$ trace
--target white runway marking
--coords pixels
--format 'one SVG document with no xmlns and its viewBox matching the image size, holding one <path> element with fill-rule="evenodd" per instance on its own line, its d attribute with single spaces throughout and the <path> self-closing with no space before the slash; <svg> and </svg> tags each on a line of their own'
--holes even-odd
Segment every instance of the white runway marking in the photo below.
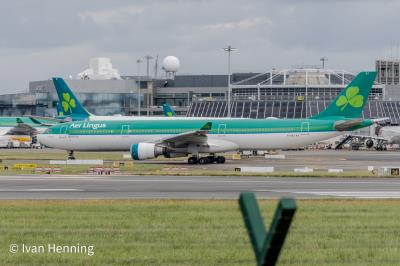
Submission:
<svg viewBox="0 0 400 266">
<path fill-rule="evenodd" d="M 308 194 L 322 196 L 345 197 L 349 198 L 372 199 L 381 199 L 400 198 L 400 191 L 311 191 L 303 190 L 305 191 L 293 190 L 254 190 L 254 192 L 268 192 L 283 193 L 304 194 Z"/>
<path fill-rule="evenodd" d="M 368 180 L 368 178 L 357 180 L 294 180 L 297 178 L 293 178 L 282 180 L 272 179 L 268 177 L 262 180 L 256 180 L 252 179 L 246 180 L 238 180 L 234 178 L 214 177 L 215 179 L 202 180 L 202 177 L 192 176 L 186 180 L 184 177 L 181 179 L 166 178 L 148 179 L 134 179 L 138 176 L 64 176 L 16 176 L 12 177 L 8 176 L 0 176 L 0 181 L 28 181 L 53 180 L 72 179 L 84 181 L 89 181 L 91 180 L 111 182 L 120 181 L 118 182 L 157 183 L 163 182 L 170 183 L 215 183 L 240 183 L 244 184 L 249 183 L 282 184 L 348 184 L 371 184 L 394 185 L 400 186 L 400 180 L 395 180 L 391 181 L 385 180 Z M 200 178 L 198 179 L 192 179 L 194 178 Z"/>
<path fill-rule="evenodd" d="M 102 175 L 96 176 L 98 175 L 90 176 L 50 176 L 52 175 L 42 176 L 38 175 L 32 176 L 34 175 L 30 176 L 26 175 L 28 176 L 0 176 L 0 181 L 3 180 L 7 181 L 12 180 L 47 180 L 66 179 L 75 179 L 86 180 L 108 178 L 111 176 L 100 176 Z"/>
<path fill-rule="evenodd" d="M 37 188 L 39 189 L 0 189 L 0 192 L 68 192 L 79 191 L 83 191 L 85 190 L 77 189 L 60 189 L 56 188 L 44 189 Z"/>
<path fill-rule="evenodd" d="M 171 182 L 186 183 L 245 183 L 260 183 L 275 184 L 273 183 L 280 184 L 315 184 L 375 184 L 396 185 L 400 185 L 400 179 L 399 182 L 392 181 L 394 182 L 386 181 L 366 181 L 362 180 L 358 181 L 302 181 L 282 180 L 283 181 L 274 180 L 233 180 L 235 179 L 229 180 L 205 180 L 183 179 L 124 179 L 111 178 L 107 179 L 100 179 L 96 181 L 119 181 L 126 182 L 149 183 Z"/>
<path fill-rule="evenodd" d="M 319 191 L 321 192 L 316 192 L 311 194 L 316 194 L 322 196 L 332 196 L 343 197 L 364 198 L 366 199 L 371 198 L 375 198 L 379 199 L 380 197 L 381 199 L 388 198 L 400 198 L 400 192 L 398 191 L 346 191 Z"/>
</svg>

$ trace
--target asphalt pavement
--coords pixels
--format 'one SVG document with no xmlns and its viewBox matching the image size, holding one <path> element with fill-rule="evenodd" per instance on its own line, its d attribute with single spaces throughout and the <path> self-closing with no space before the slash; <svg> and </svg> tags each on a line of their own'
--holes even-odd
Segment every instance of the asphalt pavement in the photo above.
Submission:
<svg viewBox="0 0 400 266">
<path fill-rule="evenodd" d="M 180 199 L 237 199 L 240 192 L 247 191 L 255 192 L 258 197 L 273 198 L 284 197 L 307 198 L 324 198 L 328 197 L 343 198 L 400 198 L 400 179 L 386 178 L 311 178 L 293 177 L 289 178 L 275 177 L 247 177 L 181 176 L 90 176 L 86 175 L 78 176 L 44 176 L 34 175 L 30 176 L 0 176 L 0 199 L 93 199 L 142 198 L 155 199 L 159 198 Z"/>
</svg>

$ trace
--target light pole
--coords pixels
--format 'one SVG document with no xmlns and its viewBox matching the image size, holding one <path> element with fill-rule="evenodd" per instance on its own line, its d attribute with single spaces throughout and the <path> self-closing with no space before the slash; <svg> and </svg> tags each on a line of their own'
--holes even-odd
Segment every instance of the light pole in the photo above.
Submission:
<svg viewBox="0 0 400 266">
<path fill-rule="evenodd" d="M 149 71 L 149 62 L 152 58 L 153 60 L 153 57 L 149 55 L 147 55 L 143 58 L 146 59 L 146 64 L 147 62 L 146 69 L 146 74 L 148 80 L 150 76 Z"/>
<path fill-rule="evenodd" d="M 154 58 L 153 57 L 149 55 L 147 55 L 143 58 L 146 59 L 146 67 L 147 87 L 146 101 L 147 111 L 147 116 L 149 116 L 149 110 L 150 102 L 149 88 L 148 84 L 150 79 L 149 65 L 149 61 Z"/>
<path fill-rule="evenodd" d="M 234 48 L 230 45 L 226 46 L 228 47 L 223 48 L 224 51 L 228 52 L 228 111 L 227 116 L 230 117 L 231 117 L 231 84 L 230 80 L 231 78 L 230 61 L 231 52 L 236 50 L 238 49 Z"/>
<path fill-rule="evenodd" d="M 140 65 L 142 61 L 141 59 L 137 59 L 136 61 L 137 65 L 138 77 L 138 116 L 140 116 L 141 108 L 141 102 L 140 87 L 141 89 L 140 84 Z"/>
<path fill-rule="evenodd" d="M 329 60 L 327 59 L 329 58 L 323 57 L 319 59 L 321 60 L 319 61 L 322 61 L 322 68 L 323 70 L 325 66 L 325 62 Z"/>
</svg>

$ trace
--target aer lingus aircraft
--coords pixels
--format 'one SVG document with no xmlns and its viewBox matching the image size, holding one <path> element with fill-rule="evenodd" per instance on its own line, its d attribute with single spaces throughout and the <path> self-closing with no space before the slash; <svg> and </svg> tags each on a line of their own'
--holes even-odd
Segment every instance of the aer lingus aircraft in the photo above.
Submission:
<svg viewBox="0 0 400 266">
<path fill-rule="evenodd" d="M 92 114 L 83 106 L 64 80 L 63 78 L 53 78 L 53 82 L 59 99 L 59 101 L 56 107 L 57 109 L 57 118 L 59 119 L 75 121 L 81 121 L 86 120 L 90 121 L 107 120 L 139 120 L 158 119 L 161 117 L 153 117 L 131 116 L 123 116 L 119 115 L 115 116 L 99 116 Z M 176 117 L 176 114 L 169 104 L 163 104 L 163 112 L 165 117 Z M 176 119 L 186 119 L 182 117 Z"/>
<path fill-rule="evenodd" d="M 165 119 L 98 121 L 83 121 L 71 122 L 54 126 L 48 129 L 42 134 L 38 136 L 39 141 L 44 145 L 69 151 L 71 156 L 73 151 L 130 151 L 133 160 L 143 160 L 153 158 L 162 155 L 169 157 L 192 155 L 187 162 L 191 164 L 198 163 L 203 164 L 213 162 L 224 163 L 226 159 L 222 156 L 215 156 L 216 153 L 238 150 L 260 150 L 298 148 L 343 134 L 347 131 L 351 131 L 372 125 L 375 121 L 361 118 L 362 110 L 368 100 L 368 96 L 376 76 L 376 72 L 361 72 L 354 79 L 326 109 L 320 113 L 307 119 L 214 119 L 210 118 L 181 120 Z M 199 158 L 200 154 L 211 155 Z"/>
</svg>

